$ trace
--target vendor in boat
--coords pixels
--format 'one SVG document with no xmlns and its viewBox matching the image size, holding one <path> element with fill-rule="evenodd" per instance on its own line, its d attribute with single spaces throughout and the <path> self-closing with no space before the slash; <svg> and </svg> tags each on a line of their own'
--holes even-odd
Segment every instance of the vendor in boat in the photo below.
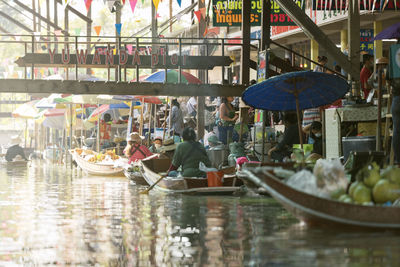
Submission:
<svg viewBox="0 0 400 267">
<path fill-rule="evenodd" d="M 5 156 L 6 161 L 10 162 L 18 158 L 20 158 L 24 160 L 27 160 L 23 148 L 19 145 L 21 141 L 22 140 L 18 137 L 20 136 L 13 136 L 11 139 L 11 145 L 8 149 Z"/>
<path fill-rule="evenodd" d="M 153 143 L 152 146 L 148 149 L 153 153 L 159 153 L 162 146 L 162 137 L 155 137 L 154 141 L 153 139 Z"/>
<path fill-rule="evenodd" d="M 163 145 L 160 149 L 160 158 L 168 158 L 172 160 L 177 146 L 177 144 L 175 143 L 173 138 L 170 138 L 165 140 Z"/>
<path fill-rule="evenodd" d="M 177 170 L 180 166 L 182 169 L 182 176 L 187 177 L 204 177 L 207 175 L 205 173 L 199 170 L 199 162 L 203 162 L 207 167 L 211 166 L 211 163 L 203 146 L 201 143 L 196 141 L 196 135 L 195 131 L 191 128 L 185 128 L 182 135 L 183 143 L 180 143 L 177 147 L 173 158 L 172 163 L 168 171 L 168 176 L 177 176 L 178 174 Z"/>
<path fill-rule="evenodd" d="M 285 125 L 285 131 L 282 139 L 276 146 L 272 148 L 268 151 L 268 155 L 272 160 L 282 162 L 285 157 L 290 157 L 292 150 L 294 144 L 299 144 L 299 134 L 297 122 L 297 118 L 296 113 L 290 112 L 284 114 L 283 121 Z"/>
<path fill-rule="evenodd" d="M 141 144 L 143 137 L 140 136 L 138 132 L 132 132 L 127 140 L 128 144 L 124 150 L 124 155 L 128 157 L 129 159 L 128 163 L 130 164 L 131 163 L 148 157 L 152 155 L 151 151 L 145 146 Z"/>
<path fill-rule="evenodd" d="M 310 137 L 314 140 L 313 143 L 313 149 L 311 153 L 307 158 L 306 160 L 317 160 L 321 158 L 323 153 L 322 150 L 322 125 L 320 122 L 316 121 L 315 121 L 311 124 L 310 133 Z"/>
</svg>

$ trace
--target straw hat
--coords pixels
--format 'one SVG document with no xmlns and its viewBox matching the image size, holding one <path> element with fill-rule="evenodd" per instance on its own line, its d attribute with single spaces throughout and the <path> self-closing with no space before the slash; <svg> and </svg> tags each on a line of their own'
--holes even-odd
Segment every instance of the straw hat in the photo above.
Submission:
<svg viewBox="0 0 400 267">
<path fill-rule="evenodd" d="M 160 148 L 160 152 L 162 152 L 171 151 L 176 149 L 177 144 L 175 144 L 173 139 L 171 138 L 164 140 L 163 146 Z"/>
<path fill-rule="evenodd" d="M 389 62 L 388 58 L 384 57 L 382 57 L 376 60 L 376 65 L 388 65 L 389 63 Z"/>
<path fill-rule="evenodd" d="M 143 141 L 144 137 L 142 136 L 140 136 L 138 132 L 134 132 L 130 133 L 129 138 L 127 138 L 127 141 L 141 142 L 142 139 Z"/>
<path fill-rule="evenodd" d="M 16 136 L 12 136 L 11 139 L 11 145 L 17 145 L 21 143 L 21 140 L 19 136 L 15 135 Z"/>
</svg>

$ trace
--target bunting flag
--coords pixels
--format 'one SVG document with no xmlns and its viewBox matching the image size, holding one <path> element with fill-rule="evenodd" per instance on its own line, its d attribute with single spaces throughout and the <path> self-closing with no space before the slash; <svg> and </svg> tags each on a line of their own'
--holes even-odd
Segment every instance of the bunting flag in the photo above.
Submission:
<svg viewBox="0 0 400 267">
<path fill-rule="evenodd" d="M 132 12 L 133 14 L 137 3 L 137 0 L 129 0 Z"/>
<path fill-rule="evenodd" d="M 126 1 L 127 0 L 121 0 L 122 5 L 124 5 Z"/>
<path fill-rule="evenodd" d="M 142 0 L 142 6 L 144 4 L 144 0 Z"/>
<path fill-rule="evenodd" d="M 208 33 L 208 27 L 206 26 L 203 36 L 203 37 L 207 37 L 206 36 Z"/>
<path fill-rule="evenodd" d="M 198 10 L 193 12 L 195 13 L 195 14 L 199 22 L 201 21 L 201 15 L 202 17 L 201 12 L 202 11 Z"/>
<path fill-rule="evenodd" d="M 100 34 L 101 30 L 101 26 L 94 26 L 95 31 L 98 37 Z"/>
<path fill-rule="evenodd" d="M 160 18 L 162 17 L 158 14 L 160 13 L 156 13 L 156 18 Z"/>
<path fill-rule="evenodd" d="M 64 9 L 69 5 L 70 0 L 62 0 L 62 5 Z"/>
<path fill-rule="evenodd" d="M 182 0 L 177 0 L 179 7 L 181 7 L 181 4 Z M 142 0 L 142 1 L 143 1 L 144 0 Z"/>
<path fill-rule="evenodd" d="M 115 27 L 118 35 L 121 35 L 121 32 L 122 24 L 120 23 L 116 24 L 115 23 Z"/>
<path fill-rule="evenodd" d="M 128 45 L 126 46 L 127 48 L 129 56 L 130 55 L 132 55 L 133 47 L 132 45 Z"/>
<path fill-rule="evenodd" d="M 160 0 L 153 0 L 153 4 L 154 4 L 156 10 L 158 10 L 158 7 Z"/>
<path fill-rule="evenodd" d="M 60 39 L 58 38 L 62 36 L 62 30 L 55 30 L 54 33 L 56 37 L 57 41 L 58 40 Z"/>
<path fill-rule="evenodd" d="M 87 11 L 88 13 L 92 2 L 92 0 L 85 0 L 85 4 Z"/>
<path fill-rule="evenodd" d="M 205 8 L 200 8 L 201 16 L 202 14 L 203 19 L 205 19 L 206 13 L 206 8 L 204 7 Z"/>
<path fill-rule="evenodd" d="M 81 28 L 76 28 L 75 27 L 74 32 L 76 36 L 80 36 L 81 30 Z"/>
</svg>

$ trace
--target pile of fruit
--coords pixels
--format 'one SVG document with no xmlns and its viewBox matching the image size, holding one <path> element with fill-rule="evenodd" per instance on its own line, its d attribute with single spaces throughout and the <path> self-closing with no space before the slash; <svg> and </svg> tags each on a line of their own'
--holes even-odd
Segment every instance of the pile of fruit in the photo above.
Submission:
<svg viewBox="0 0 400 267">
<path fill-rule="evenodd" d="M 85 157 L 85 159 L 89 162 L 95 163 L 104 162 L 108 162 L 118 160 L 120 157 L 114 153 L 116 152 L 112 150 L 108 150 L 104 153 L 96 153 L 92 151 L 93 152 L 85 155 L 90 155 L 89 157 Z"/>
<path fill-rule="evenodd" d="M 357 173 L 355 182 L 350 185 L 347 195 L 344 191 L 340 192 L 335 192 L 331 197 L 343 202 L 350 203 L 354 203 L 368 205 L 382 204 L 387 206 L 396 205 L 400 202 L 400 168 L 390 166 L 381 170 L 379 166 L 374 162 L 364 167 Z"/>
<path fill-rule="evenodd" d="M 79 148 L 75 148 L 74 151 L 79 155 L 92 155 L 95 153 L 91 150 L 90 150 Z"/>
</svg>

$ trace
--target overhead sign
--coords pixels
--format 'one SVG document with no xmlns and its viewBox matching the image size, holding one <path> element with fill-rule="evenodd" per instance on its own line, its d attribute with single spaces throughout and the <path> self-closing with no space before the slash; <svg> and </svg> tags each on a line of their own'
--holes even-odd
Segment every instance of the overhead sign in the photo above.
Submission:
<svg viewBox="0 0 400 267">
<path fill-rule="evenodd" d="M 373 29 L 360 29 L 360 51 L 363 51 L 368 53 L 369 54 L 373 55 L 374 53 L 374 41 L 372 40 L 373 38 Z"/>
<path fill-rule="evenodd" d="M 89 54 L 87 49 L 81 49 L 77 51 L 67 49 L 63 49 L 61 54 L 57 54 L 55 49 L 49 49 L 47 54 L 41 53 L 28 53 L 14 62 L 20 67 L 32 64 L 39 66 L 53 67 L 58 66 L 69 66 L 76 65 L 82 68 L 103 68 L 121 66 L 129 68 L 133 68 L 137 66 L 141 68 L 153 68 L 157 69 L 161 68 L 176 69 L 181 66 L 187 69 L 212 69 L 216 66 L 229 66 L 233 61 L 227 56 L 194 56 L 173 54 L 167 55 L 166 51 L 162 49 L 156 51 L 152 51 L 150 55 L 146 55 L 135 49 L 130 53 L 123 49 L 119 51 L 110 49 L 110 50 L 99 48 L 93 54 Z"/>
<path fill-rule="evenodd" d="M 377 0 L 372 1 L 368 0 L 359 0 L 360 10 L 367 10 L 371 11 L 373 10 L 377 11 L 386 10 L 396 10 L 400 9 L 400 1 Z M 330 0 L 313 0 L 313 10 L 327 10 L 325 11 L 334 10 L 346 10 L 349 4 L 349 0 L 342 0 L 338 1 Z M 397 8 L 395 5 L 396 2 Z"/>
<path fill-rule="evenodd" d="M 213 8 L 213 27 L 241 26 L 242 20 L 242 0 L 212 0 Z M 292 19 L 282 10 L 276 2 L 271 1 L 271 26 L 291 26 L 296 25 Z M 251 0 L 251 13 L 250 20 L 251 26 L 261 26 L 262 0 Z M 292 0 L 300 7 L 305 11 L 305 6 L 304 1 L 296 0 Z"/>
</svg>

